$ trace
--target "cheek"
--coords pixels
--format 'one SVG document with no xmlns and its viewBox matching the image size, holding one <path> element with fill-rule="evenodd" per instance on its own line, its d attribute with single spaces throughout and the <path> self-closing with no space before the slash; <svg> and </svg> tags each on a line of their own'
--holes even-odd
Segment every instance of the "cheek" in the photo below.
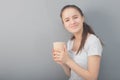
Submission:
<svg viewBox="0 0 120 80">
<path fill-rule="evenodd" d="M 69 24 L 65 22 L 64 25 L 65 28 L 67 29 L 69 26 Z"/>
</svg>

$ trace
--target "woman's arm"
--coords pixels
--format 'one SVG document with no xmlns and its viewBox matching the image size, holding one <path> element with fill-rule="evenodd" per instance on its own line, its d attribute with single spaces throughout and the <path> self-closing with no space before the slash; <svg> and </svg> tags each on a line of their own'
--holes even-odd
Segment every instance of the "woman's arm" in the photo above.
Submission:
<svg viewBox="0 0 120 80">
<path fill-rule="evenodd" d="M 63 64 L 61 65 L 65 73 L 68 77 L 70 77 L 70 73 L 71 69 L 65 64 Z"/>
<path fill-rule="evenodd" d="M 53 58 L 56 63 L 60 64 L 64 71 L 67 76 L 70 77 L 70 73 L 71 69 L 65 64 L 58 60 L 57 61 L 58 58 L 56 57 L 60 55 L 56 54 L 55 50 L 53 48 L 52 52 L 53 54 Z"/>
<path fill-rule="evenodd" d="M 94 56 L 96 55 L 92 56 L 89 56 L 88 59 L 88 69 L 87 70 L 82 68 L 81 66 L 77 64 L 71 59 L 69 59 L 66 63 L 70 68 L 80 76 L 84 78 L 86 80 L 97 80 L 99 71 L 100 63 L 101 57 L 99 56 Z"/>
<path fill-rule="evenodd" d="M 65 47 L 65 50 L 64 51 L 58 50 L 52 53 L 54 54 L 53 57 L 55 61 L 61 64 L 66 64 L 69 68 L 70 69 L 74 71 L 75 72 L 77 72 L 75 73 L 82 77 L 86 80 L 97 80 L 98 76 L 99 70 L 100 65 L 101 57 L 97 55 L 94 55 L 88 56 L 88 69 L 87 70 L 83 68 L 71 59 L 70 56 L 69 56 L 67 51 Z M 63 66 L 63 70 L 64 68 L 66 72 L 70 70 L 67 69 L 67 67 Z"/>
</svg>

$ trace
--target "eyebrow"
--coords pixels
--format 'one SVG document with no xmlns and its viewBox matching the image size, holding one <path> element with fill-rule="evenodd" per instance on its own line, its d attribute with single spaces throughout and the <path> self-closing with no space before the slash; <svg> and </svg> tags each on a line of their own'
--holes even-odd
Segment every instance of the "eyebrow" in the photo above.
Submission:
<svg viewBox="0 0 120 80">
<path fill-rule="evenodd" d="M 69 17 L 65 18 L 64 19 L 64 20 L 69 19 Z"/>
<path fill-rule="evenodd" d="M 74 15 L 71 17 L 75 17 L 79 15 Z"/>
<path fill-rule="evenodd" d="M 79 15 L 74 15 L 71 17 L 75 17 Z M 69 19 L 69 17 L 65 18 L 64 19 L 64 20 Z"/>
</svg>

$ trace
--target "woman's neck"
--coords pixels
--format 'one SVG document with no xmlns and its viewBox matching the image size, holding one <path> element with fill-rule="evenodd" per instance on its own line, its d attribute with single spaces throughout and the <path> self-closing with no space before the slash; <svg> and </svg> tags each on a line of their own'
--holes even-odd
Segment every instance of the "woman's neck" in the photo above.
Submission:
<svg viewBox="0 0 120 80">
<path fill-rule="evenodd" d="M 82 37 L 82 32 L 81 31 L 79 32 L 74 34 L 75 40 L 77 41 L 81 41 Z"/>
</svg>

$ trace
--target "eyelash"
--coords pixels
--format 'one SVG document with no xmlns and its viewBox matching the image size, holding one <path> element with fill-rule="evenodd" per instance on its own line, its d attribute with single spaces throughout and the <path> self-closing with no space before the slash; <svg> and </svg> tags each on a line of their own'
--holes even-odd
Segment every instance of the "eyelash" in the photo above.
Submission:
<svg viewBox="0 0 120 80">
<path fill-rule="evenodd" d="M 79 17 L 73 17 L 75 19 Z"/>
<path fill-rule="evenodd" d="M 65 20 L 65 22 L 68 22 L 70 20 Z"/>
<path fill-rule="evenodd" d="M 77 16 L 75 17 L 72 18 L 74 19 L 79 18 Z M 65 22 L 68 22 L 70 20 L 65 20 Z"/>
</svg>

